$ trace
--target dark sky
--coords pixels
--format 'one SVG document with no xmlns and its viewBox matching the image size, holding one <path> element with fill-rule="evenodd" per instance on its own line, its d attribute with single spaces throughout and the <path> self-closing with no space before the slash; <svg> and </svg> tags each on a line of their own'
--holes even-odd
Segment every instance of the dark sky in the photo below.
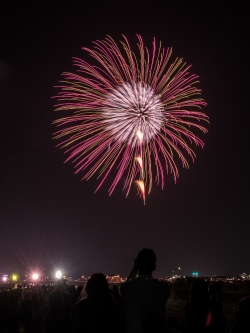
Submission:
<svg viewBox="0 0 250 333">
<path fill-rule="evenodd" d="M 249 20 L 247 7 L 240 6 L 240 2 L 225 6 L 219 1 L 165 1 L 160 2 L 120 1 L 81 1 L 46 5 L 42 2 L 29 5 L 22 2 L 17 7 L 13 4 L 1 9 L 0 48 L 0 93 L 1 129 L 0 218 L 1 222 L 0 245 L 0 273 L 29 272 L 36 268 L 44 272 L 51 272 L 59 268 L 64 272 L 74 276 L 91 274 L 98 271 L 126 276 L 132 267 L 134 258 L 139 250 L 145 247 L 154 248 L 158 259 L 155 276 L 171 275 L 180 266 L 184 275 L 197 271 L 202 275 L 235 275 L 243 272 L 250 273 L 249 174 L 248 154 L 249 150 Z M 190 170 L 179 168 L 180 177 L 175 185 L 171 175 L 167 176 L 164 191 L 155 185 L 144 206 L 134 189 L 127 199 L 119 186 L 109 198 L 106 184 L 94 195 L 98 182 L 94 179 L 81 182 L 81 175 L 75 175 L 72 163 L 63 164 L 65 157 L 51 138 L 55 128 L 52 123 L 56 116 L 53 110 L 55 88 L 63 71 L 73 71 L 72 56 L 85 57 L 83 46 L 91 47 L 93 41 L 110 35 L 118 41 L 123 33 L 133 42 L 139 32 L 150 48 L 154 36 L 165 46 L 173 46 L 173 57 L 183 57 L 188 64 L 192 64 L 192 72 L 199 75 L 204 98 L 208 105 L 204 110 L 210 117 L 209 133 L 205 135 L 200 134 L 206 145 L 204 149 L 194 147 L 197 157 L 194 165 L 190 160 Z"/>
</svg>

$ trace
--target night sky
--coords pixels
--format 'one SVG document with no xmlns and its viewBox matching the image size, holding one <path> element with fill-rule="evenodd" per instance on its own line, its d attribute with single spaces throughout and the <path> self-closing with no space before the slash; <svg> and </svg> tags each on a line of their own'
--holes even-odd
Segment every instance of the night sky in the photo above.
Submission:
<svg viewBox="0 0 250 333">
<path fill-rule="evenodd" d="M 163 1 L 152 1 L 150 5 L 142 1 L 104 1 L 100 3 L 93 0 L 49 4 L 34 1 L 31 6 L 21 1 L 17 7 L 13 4 L 1 9 L 0 32 L 0 106 L 1 116 L 0 229 L 0 274 L 17 272 L 21 275 L 36 269 L 48 273 L 60 268 L 63 273 L 77 277 L 98 272 L 127 276 L 133 264 L 133 260 L 140 249 L 147 247 L 154 249 L 158 258 L 155 276 L 169 276 L 180 267 L 182 275 L 190 275 L 194 271 L 198 271 L 200 276 L 223 275 L 236 275 L 243 272 L 250 273 L 249 172 L 249 30 L 249 11 L 238 2 L 223 6 L 221 1 Z M 125 34 L 130 42 L 136 44 L 136 34 L 141 34 L 146 45 L 150 48 L 154 37 L 164 45 L 173 47 L 173 57 L 183 57 L 187 64 L 192 64 L 191 72 L 199 75 L 202 96 L 209 105 L 202 110 L 210 117 L 209 134 L 197 133 L 205 143 L 205 149 L 193 146 L 197 156 L 194 164 L 190 159 L 190 169 L 183 169 L 178 161 L 180 177 L 175 185 L 172 174 L 167 176 L 164 190 L 154 184 L 151 194 L 147 196 L 145 207 L 134 187 L 127 199 L 119 185 L 112 196 L 107 195 L 109 181 L 94 195 L 98 183 L 94 177 L 89 182 L 81 181 L 83 174 L 75 175 L 72 163 L 63 164 L 66 157 L 52 138 L 55 127 L 52 123 L 58 115 L 53 111 L 55 88 L 63 71 L 73 71 L 72 56 L 84 58 L 88 55 L 80 47 L 92 47 L 92 41 L 111 35 L 116 41 L 121 40 L 121 34 Z"/>
</svg>

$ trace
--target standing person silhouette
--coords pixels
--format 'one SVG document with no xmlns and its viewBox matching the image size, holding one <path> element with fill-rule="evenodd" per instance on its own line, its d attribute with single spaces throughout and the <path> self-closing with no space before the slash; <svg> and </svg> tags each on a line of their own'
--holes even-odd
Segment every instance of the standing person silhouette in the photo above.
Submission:
<svg viewBox="0 0 250 333">
<path fill-rule="evenodd" d="M 115 301 L 111 295 L 109 289 L 108 283 L 104 274 L 100 273 L 96 273 L 91 276 L 86 285 L 87 298 L 79 301 L 72 306 L 71 311 L 71 333 L 119 333 L 120 328 L 119 319 L 119 314 L 118 307 Z"/>
<path fill-rule="evenodd" d="M 226 324 L 225 319 L 222 308 L 217 302 L 209 300 L 208 283 L 203 279 L 195 279 L 192 286 L 191 295 L 191 300 L 186 304 L 185 309 L 186 325 L 187 323 L 188 332 L 193 333 L 226 333 Z"/>
<path fill-rule="evenodd" d="M 48 308 L 49 312 L 47 317 L 46 328 L 46 333 L 51 333 L 57 331 L 61 333 L 70 333 L 70 316 L 71 300 L 71 296 L 66 286 L 66 280 L 60 279 L 58 282 L 57 288 L 50 293 L 49 298 L 49 304 Z"/>
<path fill-rule="evenodd" d="M 128 278 L 130 281 L 123 283 L 120 288 L 120 292 L 124 300 L 125 316 L 125 333 L 145 333 L 149 332 L 160 333 L 165 331 L 165 305 L 169 297 L 169 288 L 167 283 L 153 278 L 152 275 L 156 268 L 156 256 L 153 250 L 145 248 L 139 252 L 135 261 L 134 268 Z M 135 275 L 136 271 L 138 271 L 138 276 Z"/>
</svg>

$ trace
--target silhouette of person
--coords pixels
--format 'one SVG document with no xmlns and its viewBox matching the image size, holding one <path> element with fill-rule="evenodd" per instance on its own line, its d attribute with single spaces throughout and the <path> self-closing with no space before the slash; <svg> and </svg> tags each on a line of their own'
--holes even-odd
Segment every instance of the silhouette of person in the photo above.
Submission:
<svg viewBox="0 0 250 333">
<path fill-rule="evenodd" d="M 80 300 L 80 296 L 83 289 L 83 287 L 81 283 L 77 288 L 74 294 L 73 293 L 72 301 L 72 305 L 76 303 L 76 302 Z"/>
<path fill-rule="evenodd" d="M 118 333 L 120 328 L 119 325 L 119 316 L 118 307 L 115 301 L 111 295 L 109 290 L 108 283 L 104 274 L 100 273 L 96 273 L 91 276 L 86 285 L 87 298 L 79 301 L 71 307 L 71 333 L 99 333 L 101 332 L 106 333 Z"/>
<path fill-rule="evenodd" d="M 70 314 L 71 300 L 71 296 L 66 287 L 66 280 L 62 279 L 58 281 L 58 285 L 56 289 L 50 293 L 49 298 L 49 313 L 47 318 L 46 333 L 54 332 L 58 331 L 68 333 L 66 332 L 70 332 Z"/>
<path fill-rule="evenodd" d="M 120 288 L 120 292 L 124 300 L 125 316 L 125 333 L 137 333 L 152 332 L 156 333 L 165 331 L 165 305 L 169 297 L 169 288 L 167 283 L 153 278 L 152 274 L 156 267 L 156 256 L 153 250 L 144 248 L 138 254 L 135 260 L 134 267 L 129 276 L 130 281 L 123 283 Z M 140 275 L 133 279 L 137 270 Z"/>
<path fill-rule="evenodd" d="M 208 283 L 203 279 L 195 279 L 193 283 L 191 294 L 191 301 L 186 304 L 185 309 L 186 325 L 187 323 L 188 332 L 195 333 L 211 332 L 216 333 L 224 333 L 226 330 L 225 320 L 223 312 L 221 306 L 217 302 L 209 300 Z"/>
<path fill-rule="evenodd" d="M 250 330 L 250 296 L 248 296 L 240 300 L 239 306 L 237 311 L 236 316 L 233 322 L 229 331 L 231 333 L 238 333 L 249 332 Z"/>
</svg>

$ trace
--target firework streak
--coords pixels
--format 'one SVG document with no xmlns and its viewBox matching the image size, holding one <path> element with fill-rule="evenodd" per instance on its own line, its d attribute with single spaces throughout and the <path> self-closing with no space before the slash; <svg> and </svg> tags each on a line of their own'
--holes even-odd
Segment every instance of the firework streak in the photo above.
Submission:
<svg viewBox="0 0 250 333">
<path fill-rule="evenodd" d="M 172 173 L 175 181 L 179 175 L 177 166 L 175 161 L 177 157 L 181 160 L 182 166 L 188 168 L 188 161 L 184 155 L 189 155 L 193 162 L 196 155 L 189 145 L 205 146 L 203 141 L 194 134 L 193 130 L 207 132 L 206 128 L 201 125 L 202 120 L 208 122 L 208 117 L 199 109 L 207 104 L 200 97 L 201 90 L 196 87 L 198 76 L 189 73 L 190 66 L 186 66 L 182 59 L 177 58 L 170 63 L 172 50 L 162 48 L 161 43 L 157 46 L 154 38 L 152 52 L 145 48 L 141 36 L 137 35 L 138 41 L 138 56 L 131 50 L 128 40 L 123 36 L 124 41 L 118 46 L 112 38 L 108 37 L 101 41 L 95 41 L 93 49 L 83 48 L 92 58 L 91 64 L 79 58 L 74 58 L 74 64 L 77 69 L 76 73 L 63 73 L 64 80 L 59 87 L 60 91 L 56 97 L 59 101 L 54 110 L 64 112 L 66 115 L 54 121 L 58 128 L 54 135 L 54 139 L 60 139 L 58 146 L 64 148 L 68 157 L 66 161 L 72 160 L 75 165 L 76 173 L 85 170 L 84 179 L 88 179 L 97 173 L 100 180 L 97 191 L 107 178 L 113 178 L 109 191 L 111 195 L 120 180 L 127 195 L 131 189 L 132 184 L 136 183 L 142 196 L 145 201 L 145 194 L 151 192 L 153 179 L 164 188 L 164 178 L 167 173 Z"/>
</svg>

